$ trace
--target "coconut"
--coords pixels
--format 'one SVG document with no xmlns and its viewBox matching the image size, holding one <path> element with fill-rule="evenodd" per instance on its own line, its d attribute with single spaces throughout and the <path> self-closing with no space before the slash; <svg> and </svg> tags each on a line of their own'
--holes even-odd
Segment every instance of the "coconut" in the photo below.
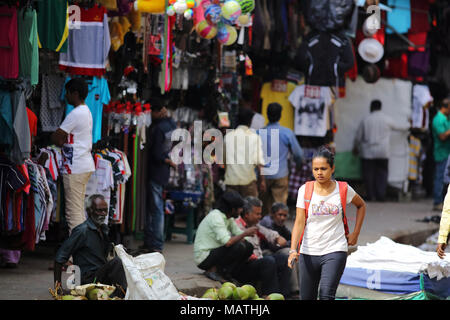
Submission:
<svg viewBox="0 0 450 320">
<path fill-rule="evenodd" d="M 234 291 L 232 287 L 230 286 L 223 286 L 219 289 L 218 294 L 218 296 L 220 300 L 225 300 L 232 299 L 233 297 L 233 293 Z"/>
<path fill-rule="evenodd" d="M 202 297 L 203 298 L 215 300 L 217 300 L 219 299 L 217 289 L 215 288 L 211 288 L 207 290 Z"/>
<path fill-rule="evenodd" d="M 267 296 L 267 300 L 285 300 L 284 296 L 282 294 L 278 293 L 273 293 Z"/>
<path fill-rule="evenodd" d="M 247 300 L 249 297 L 247 290 L 241 287 L 238 287 L 234 290 L 233 295 L 233 299 L 236 300 Z"/>
<path fill-rule="evenodd" d="M 244 285 L 241 287 L 246 290 L 248 294 L 248 299 L 254 299 L 256 294 L 256 290 L 252 285 L 248 284 Z"/>
</svg>

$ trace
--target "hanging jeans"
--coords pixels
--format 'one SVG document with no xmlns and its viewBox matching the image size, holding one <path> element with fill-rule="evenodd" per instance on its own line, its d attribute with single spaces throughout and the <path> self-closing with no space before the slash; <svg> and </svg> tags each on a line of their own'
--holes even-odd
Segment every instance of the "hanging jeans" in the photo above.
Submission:
<svg viewBox="0 0 450 320">
<path fill-rule="evenodd" d="M 300 300 L 317 300 L 319 286 L 320 284 L 319 300 L 334 300 L 338 285 L 345 268 L 347 257 L 347 252 L 333 252 L 325 255 L 319 256 L 300 254 L 299 259 L 299 290 Z"/>
<path fill-rule="evenodd" d="M 151 250 L 155 250 L 162 251 L 164 242 L 164 211 L 163 190 L 163 186 L 152 181 L 150 181 L 149 185 L 148 208 L 146 215 L 144 231 L 144 245 L 147 249 Z"/>
<path fill-rule="evenodd" d="M 446 168 L 447 160 L 446 158 L 445 160 L 437 162 L 435 162 L 435 173 L 434 177 L 433 196 L 433 204 L 436 205 L 443 203 L 444 197 L 443 193 L 444 177 L 444 173 Z"/>
</svg>

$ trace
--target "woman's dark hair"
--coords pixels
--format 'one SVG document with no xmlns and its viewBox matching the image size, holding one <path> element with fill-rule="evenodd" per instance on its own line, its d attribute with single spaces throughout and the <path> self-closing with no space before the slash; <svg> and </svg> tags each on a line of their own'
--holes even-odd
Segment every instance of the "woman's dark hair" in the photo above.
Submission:
<svg viewBox="0 0 450 320">
<path fill-rule="evenodd" d="M 281 118 L 282 110 L 282 106 L 278 103 L 272 103 L 268 105 L 267 114 L 268 119 L 270 123 L 274 123 L 279 121 Z"/>
<path fill-rule="evenodd" d="M 216 207 L 217 209 L 226 214 L 231 213 L 232 209 L 236 209 L 241 208 L 245 205 L 244 200 L 239 193 L 233 190 L 228 190 L 223 193 L 223 194 L 221 198 L 220 198 Z"/>
<path fill-rule="evenodd" d="M 324 146 L 323 146 L 318 149 L 318 150 L 314 152 L 312 159 L 319 158 L 325 158 L 330 166 L 331 167 L 333 167 L 335 158 L 334 154 L 328 148 Z"/>
<path fill-rule="evenodd" d="M 74 78 L 70 80 L 65 84 L 65 88 L 69 93 L 78 92 L 79 96 L 79 99 L 84 100 L 85 100 L 88 94 L 88 86 L 84 79 L 80 78 Z"/>
</svg>

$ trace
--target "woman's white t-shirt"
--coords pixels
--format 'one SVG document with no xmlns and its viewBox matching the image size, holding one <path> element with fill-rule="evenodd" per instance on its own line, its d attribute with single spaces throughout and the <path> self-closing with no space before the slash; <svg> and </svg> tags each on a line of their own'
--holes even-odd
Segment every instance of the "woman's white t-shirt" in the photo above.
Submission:
<svg viewBox="0 0 450 320">
<path fill-rule="evenodd" d="M 348 248 L 342 217 L 342 208 L 339 191 L 339 186 L 337 182 L 335 189 L 328 196 L 322 196 L 313 191 L 313 194 L 309 206 L 307 219 L 300 251 L 300 253 L 310 255 L 323 255 L 334 252 L 342 251 L 347 252 Z M 305 185 L 301 185 L 298 192 L 297 207 L 304 209 L 305 205 L 304 199 L 305 193 Z M 347 197 L 347 203 L 351 202 L 356 193 L 352 187 L 348 186 Z"/>
</svg>

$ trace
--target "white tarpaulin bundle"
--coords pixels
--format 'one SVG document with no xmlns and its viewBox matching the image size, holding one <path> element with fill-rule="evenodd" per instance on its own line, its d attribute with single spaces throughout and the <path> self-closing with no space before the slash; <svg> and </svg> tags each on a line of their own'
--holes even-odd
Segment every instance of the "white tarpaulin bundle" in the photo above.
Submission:
<svg viewBox="0 0 450 320">
<path fill-rule="evenodd" d="M 397 243 L 385 237 L 381 237 L 377 242 L 363 246 L 359 246 L 357 250 L 348 257 L 345 269 L 340 282 L 341 284 L 351 286 L 375 290 L 386 293 L 401 295 L 422 291 L 444 298 L 450 296 L 450 255 L 448 255 L 442 260 L 438 257 L 436 252 L 428 252 L 412 246 Z"/>
<path fill-rule="evenodd" d="M 362 246 L 358 246 L 358 249 L 348 257 L 346 267 L 349 268 L 369 268 L 373 270 L 383 270 L 399 272 L 419 273 L 423 272 L 428 274 L 431 279 L 435 277 L 439 280 L 445 277 L 450 277 L 450 255 L 446 255 L 445 259 L 440 259 L 435 252 L 427 252 L 413 246 L 401 244 L 397 243 L 386 237 L 381 237 L 378 241 Z"/>
</svg>

